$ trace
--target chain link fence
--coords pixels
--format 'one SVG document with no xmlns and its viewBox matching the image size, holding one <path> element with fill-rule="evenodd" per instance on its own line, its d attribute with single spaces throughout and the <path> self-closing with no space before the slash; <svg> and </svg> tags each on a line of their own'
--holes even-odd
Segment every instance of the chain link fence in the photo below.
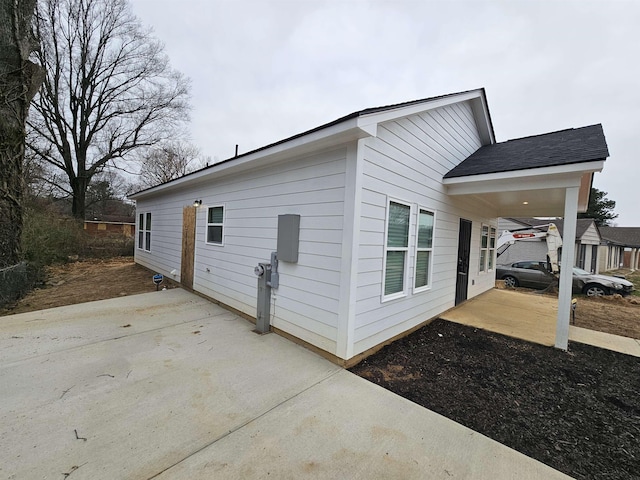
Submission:
<svg viewBox="0 0 640 480">
<path fill-rule="evenodd" d="M 4 307 L 12 303 L 32 289 L 34 285 L 42 279 L 42 269 L 23 261 L 15 265 L 6 268 L 0 269 L 0 307 Z"/>
</svg>

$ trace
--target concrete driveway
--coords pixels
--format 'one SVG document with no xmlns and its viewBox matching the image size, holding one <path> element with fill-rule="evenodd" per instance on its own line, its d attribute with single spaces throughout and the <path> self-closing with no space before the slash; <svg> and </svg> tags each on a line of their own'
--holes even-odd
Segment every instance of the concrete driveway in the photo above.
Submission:
<svg viewBox="0 0 640 480">
<path fill-rule="evenodd" d="M 252 333 L 252 324 L 196 295 L 177 289 L 0 318 L 0 479 L 254 479 L 345 478 L 426 479 L 550 479 L 567 477 L 546 466 L 360 378 L 275 334 L 260 336 Z"/>
</svg>

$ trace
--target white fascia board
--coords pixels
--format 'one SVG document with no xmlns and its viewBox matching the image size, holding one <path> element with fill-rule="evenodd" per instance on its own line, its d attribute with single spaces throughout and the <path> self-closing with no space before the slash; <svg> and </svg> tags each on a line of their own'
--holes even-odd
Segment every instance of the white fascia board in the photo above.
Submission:
<svg viewBox="0 0 640 480">
<path fill-rule="evenodd" d="M 449 178 L 443 179 L 443 183 L 447 188 L 448 194 L 466 194 L 495 192 L 497 188 L 509 190 L 540 189 L 576 186 L 580 186 L 584 174 L 590 172 L 598 172 L 602 170 L 604 165 L 604 160 L 550 167 L 537 168 L 496 173 Z"/>
<path fill-rule="evenodd" d="M 482 90 L 478 89 L 469 92 L 457 94 L 436 99 L 429 100 L 411 105 L 405 106 L 401 106 L 380 112 L 375 112 L 362 115 L 358 118 L 358 125 L 362 130 L 373 132 L 372 135 L 375 136 L 375 132 L 378 124 L 388 121 L 409 116 L 428 110 L 434 109 L 453 104 L 471 100 L 482 99 Z"/>
<path fill-rule="evenodd" d="M 482 94 L 477 98 L 470 102 L 472 110 L 476 123 L 477 128 L 483 145 L 487 145 L 496 143 L 496 140 L 494 136 L 494 132 L 490 120 L 490 116 L 488 106 L 486 99 Z"/>
<path fill-rule="evenodd" d="M 211 177 L 216 177 L 253 168 L 258 164 L 262 166 L 272 161 L 285 160 L 292 157 L 304 155 L 320 149 L 372 136 L 372 128 L 361 128 L 358 124 L 358 118 L 353 118 L 291 139 L 238 157 L 227 160 L 159 186 L 133 194 L 128 197 L 134 200 L 156 195 L 166 191 L 182 187 L 194 183 L 199 183 Z"/>
</svg>

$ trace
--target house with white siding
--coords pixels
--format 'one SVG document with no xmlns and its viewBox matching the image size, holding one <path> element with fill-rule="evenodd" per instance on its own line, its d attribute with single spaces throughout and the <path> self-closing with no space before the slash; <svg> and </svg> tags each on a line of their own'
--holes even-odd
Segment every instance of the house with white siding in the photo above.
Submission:
<svg viewBox="0 0 640 480">
<path fill-rule="evenodd" d="M 600 228 L 602 235 L 602 240 L 600 248 L 600 264 L 602 270 L 612 270 L 622 268 L 629 268 L 633 270 L 640 268 L 640 227 L 614 227 L 604 226 Z"/>
<path fill-rule="evenodd" d="M 592 174 L 601 170 L 608 154 L 601 125 L 597 125 L 501 143 L 496 142 L 484 88 L 399 104 L 362 110 L 287 139 L 232 158 L 136 194 L 138 232 L 135 261 L 249 317 L 257 317 L 257 286 L 254 267 L 269 260 L 278 247 L 279 216 L 294 215 L 299 219 L 294 260 L 278 261 L 278 285 L 270 293 L 270 329 L 306 344 L 345 366 L 462 302 L 493 288 L 498 216 L 564 216 L 575 229 L 576 212 L 586 210 Z M 561 298 L 558 345 L 562 348 L 565 322 L 568 330 L 570 296 L 565 309 Z"/>
</svg>

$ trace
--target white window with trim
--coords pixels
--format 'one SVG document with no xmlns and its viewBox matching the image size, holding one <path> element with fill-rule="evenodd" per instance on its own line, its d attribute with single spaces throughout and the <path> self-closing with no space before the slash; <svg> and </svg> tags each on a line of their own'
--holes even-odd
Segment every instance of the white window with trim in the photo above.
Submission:
<svg viewBox="0 0 640 480">
<path fill-rule="evenodd" d="M 409 204 L 405 204 L 391 199 L 388 204 L 387 215 L 387 228 L 385 246 L 384 279 L 383 290 L 383 300 L 389 300 L 401 297 L 406 294 L 406 282 L 409 247 L 409 233 L 411 213 L 411 208 Z"/>
<path fill-rule="evenodd" d="M 224 206 L 221 205 L 209 207 L 207 211 L 206 242 L 210 244 L 222 246 L 224 237 Z"/>
<path fill-rule="evenodd" d="M 138 249 L 142 249 L 150 252 L 151 240 L 151 212 L 146 212 L 144 213 L 139 213 L 138 230 Z"/>
<path fill-rule="evenodd" d="M 494 267 L 496 244 L 496 235 L 497 231 L 496 227 L 488 225 L 482 225 L 479 263 L 479 272 L 485 272 L 492 271 Z"/>
<path fill-rule="evenodd" d="M 426 290 L 431 287 L 431 275 L 433 255 L 433 239 L 435 219 L 435 215 L 433 211 L 420 207 L 418 211 L 416 239 L 415 269 L 414 288 L 414 292 L 418 292 Z"/>
</svg>

